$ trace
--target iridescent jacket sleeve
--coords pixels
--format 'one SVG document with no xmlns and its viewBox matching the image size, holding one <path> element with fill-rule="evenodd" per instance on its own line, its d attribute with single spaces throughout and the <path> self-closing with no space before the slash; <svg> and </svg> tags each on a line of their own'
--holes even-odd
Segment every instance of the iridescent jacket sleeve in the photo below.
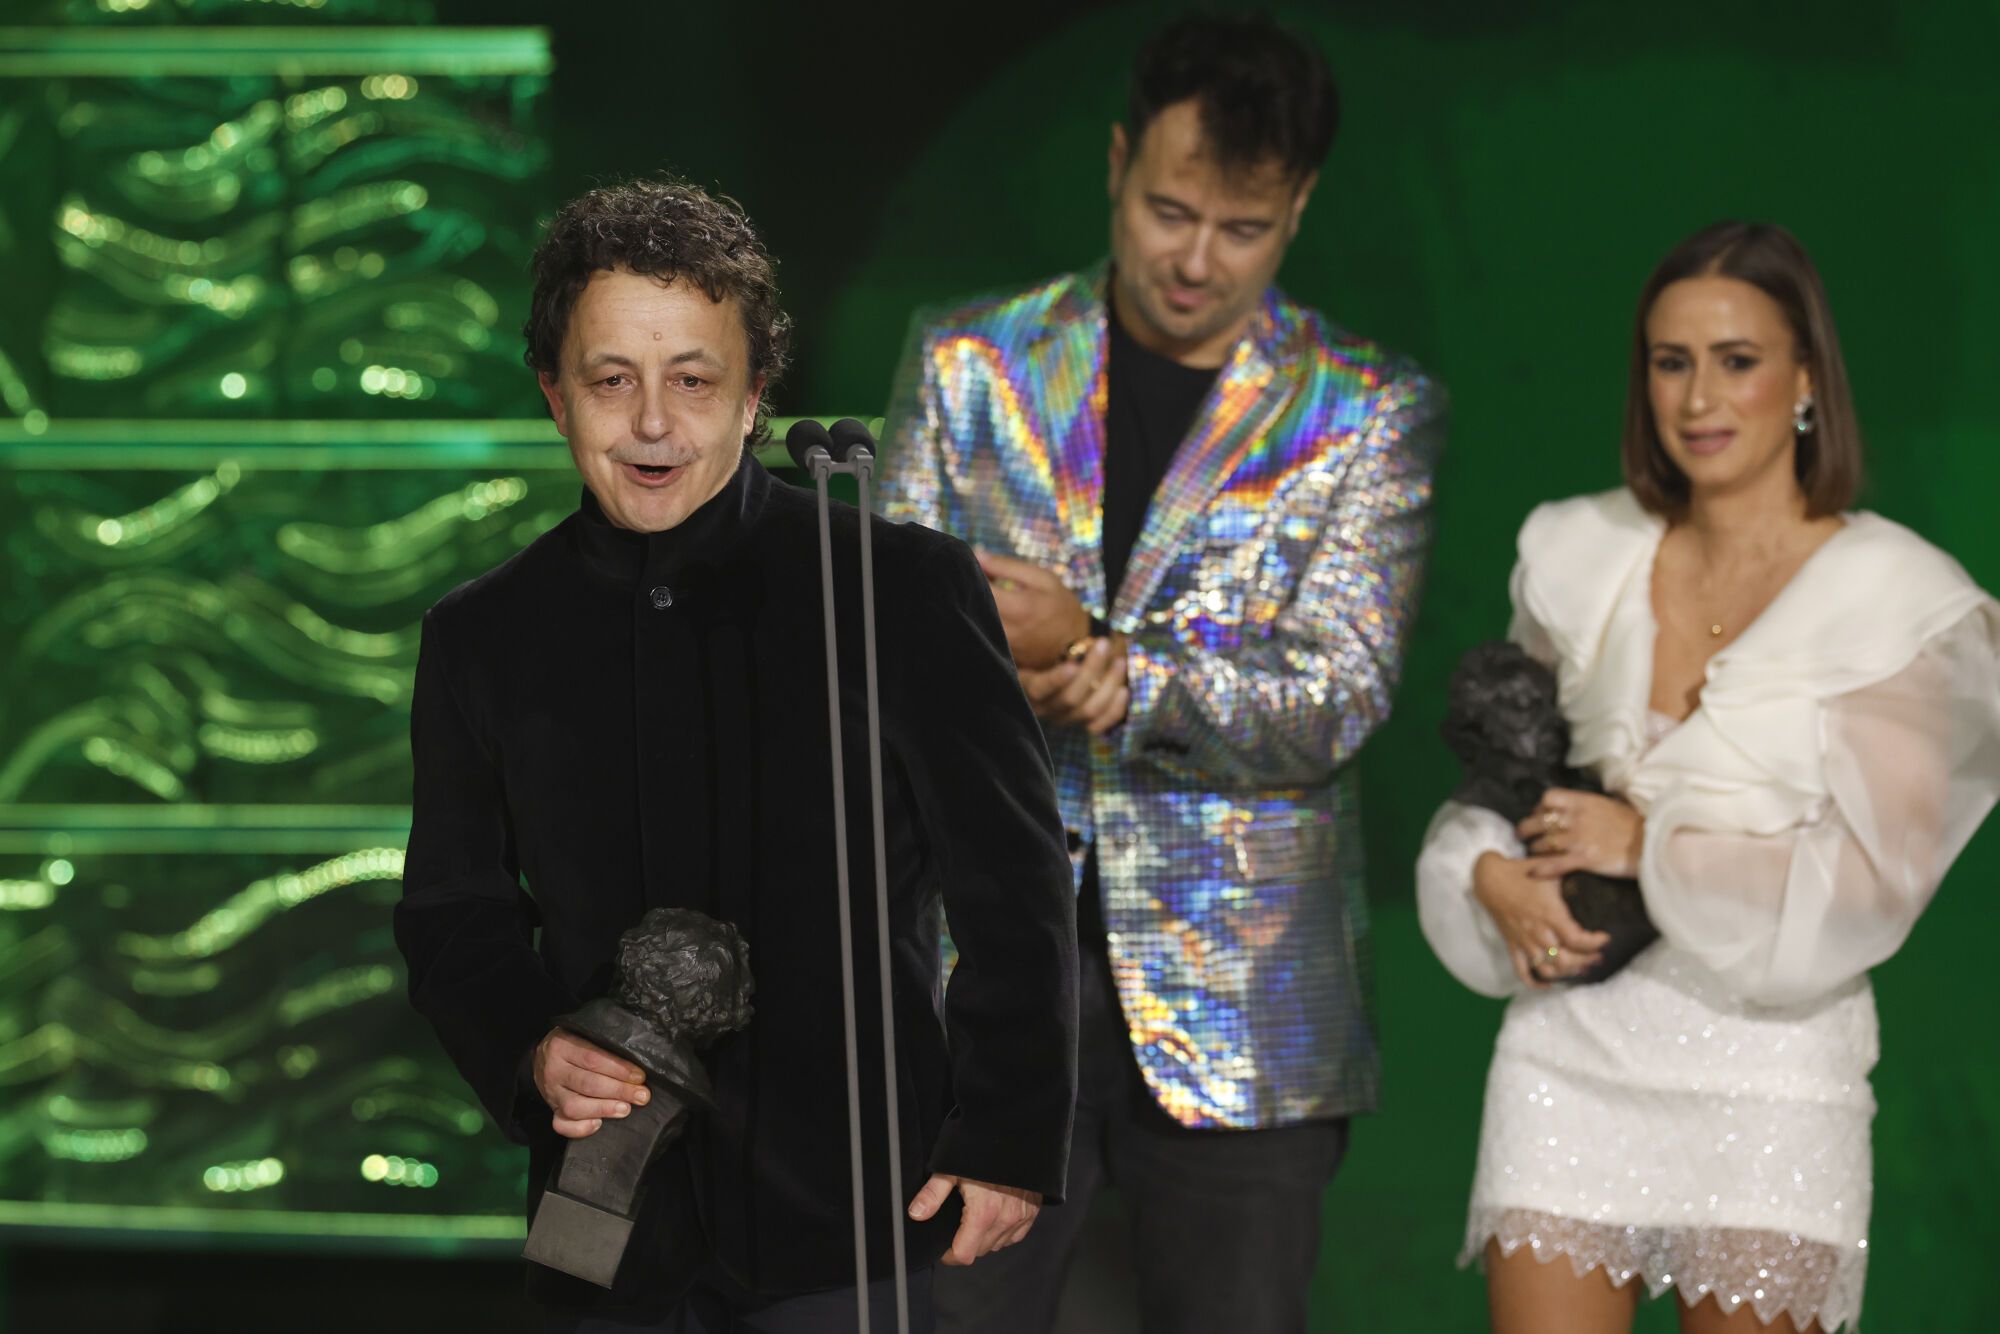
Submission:
<svg viewBox="0 0 2000 1334">
<path fill-rule="evenodd" d="M 1209 648 L 1171 623 L 1148 626 L 1133 636 L 1128 656 L 1131 701 L 1119 748 L 1131 763 L 1157 754 L 1222 783 L 1261 787 L 1314 785 L 1326 782 L 1386 718 L 1401 666 L 1404 636 L 1416 606 L 1431 534 L 1433 475 L 1447 420 L 1443 390 L 1424 376 L 1410 372 L 1384 384 L 1366 429 L 1340 470 L 1314 552 L 1292 599 L 1276 616 L 1272 634 L 1234 647 Z"/>
<path fill-rule="evenodd" d="M 879 511 L 894 522 L 915 522 L 930 528 L 948 531 L 944 509 L 942 475 L 943 419 L 935 362 L 929 354 L 928 324 L 921 311 L 915 317 L 897 370 L 884 425 L 877 481 Z"/>
</svg>

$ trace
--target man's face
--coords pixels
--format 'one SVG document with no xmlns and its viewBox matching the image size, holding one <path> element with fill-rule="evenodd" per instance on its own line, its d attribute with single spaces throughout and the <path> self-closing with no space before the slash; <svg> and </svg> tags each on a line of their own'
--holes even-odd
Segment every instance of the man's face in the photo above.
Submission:
<svg viewBox="0 0 2000 1334">
<path fill-rule="evenodd" d="M 736 300 L 713 301 L 699 288 L 679 278 L 669 282 L 621 269 L 594 273 L 573 308 L 556 375 L 537 377 L 559 431 L 566 439 L 579 472 L 612 524 L 641 533 L 673 529 L 723 488 L 738 467 L 744 440 L 753 426 L 763 382 L 750 377 L 748 341 Z"/>
<path fill-rule="evenodd" d="M 1113 126 L 1110 154 L 1111 246 L 1116 273 L 1114 297 L 1128 332 L 1144 346 L 1192 366 L 1219 366 L 1248 323 L 1295 235 L 1318 173 L 1291 177 L 1275 162 L 1225 171 L 1210 155 L 1202 134 L 1197 101 L 1191 99 L 1163 108 L 1147 126 L 1134 153 L 1123 126 Z"/>
</svg>

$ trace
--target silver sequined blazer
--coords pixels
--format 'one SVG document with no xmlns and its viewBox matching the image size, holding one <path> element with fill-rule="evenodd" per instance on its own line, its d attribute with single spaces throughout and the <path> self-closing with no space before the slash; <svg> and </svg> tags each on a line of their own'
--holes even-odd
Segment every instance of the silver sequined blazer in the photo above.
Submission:
<svg viewBox="0 0 2000 1334">
<path fill-rule="evenodd" d="M 1352 757 L 1388 713 L 1428 546 L 1433 471 L 1444 427 L 1444 392 L 1414 365 L 1339 329 L 1272 289 L 1230 357 L 1156 494 L 1119 589 L 1106 589 L 1100 550 L 1105 391 L 1105 269 L 918 317 L 884 430 L 883 509 L 1058 571 L 1090 611 L 1129 636 L 1129 719 L 1104 739 L 1060 727 L 1048 735 L 1078 869 L 1096 845 L 1110 956 L 1137 1061 L 1159 1105 L 1188 1127 L 1268 1127 L 1372 1109 L 1380 1081 Z"/>
</svg>

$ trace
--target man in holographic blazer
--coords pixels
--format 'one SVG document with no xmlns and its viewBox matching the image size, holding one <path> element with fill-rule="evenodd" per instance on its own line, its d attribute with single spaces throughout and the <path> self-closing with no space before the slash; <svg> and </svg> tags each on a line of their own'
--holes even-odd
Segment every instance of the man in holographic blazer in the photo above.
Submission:
<svg viewBox="0 0 2000 1334">
<path fill-rule="evenodd" d="M 938 1281 L 942 1329 L 1021 1332 L 1051 1325 L 1065 1261 L 1098 1188 L 1115 1183 L 1130 1216 L 1146 1330 L 1303 1330 L 1323 1193 L 1344 1154 L 1348 1116 L 1375 1106 L 1379 1073 L 1352 757 L 1388 712 L 1428 545 L 1432 472 L 1443 433 L 1444 393 L 1416 367 L 1288 299 L 1272 282 L 1308 202 L 1337 122 L 1337 95 L 1318 51 L 1263 19 L 1189 17 L 1161 29 L 1139 53 L 1126 123 L 1111 130 L 1111 263 L 918 319 L 886 427 L 883 492 L 888 513 L 958 534 L 980 550 L 1026 691 L 1046 726 L 1079 883 L 1083 953 L 1081 1085 L 1067 1199 L 1024 1243 Z"/>
</svg>

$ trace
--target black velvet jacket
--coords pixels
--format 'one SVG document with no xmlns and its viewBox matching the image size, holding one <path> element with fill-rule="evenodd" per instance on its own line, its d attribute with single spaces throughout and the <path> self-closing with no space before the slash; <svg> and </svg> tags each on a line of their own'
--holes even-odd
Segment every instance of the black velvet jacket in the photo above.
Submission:
<svg viewBox="0 0 2000 1334">
<path fill-rule="evenodd" d="M 526 1065 L 554 1016 L 607 991 L 614 942 L 652 906 L 686 906 L 735 923 L 749 941 L 756 1017 L 708 1053 L 719 1105 L 655 1164 L 641 1220 L 611 1293 L 531 1265 L 530 1290 L 552 1304 L 666 1306 L 711 1255 L 751 1288 L 771 1295 L 853 1283 L 852 1230 L 825 665 L 814 496 L 774 480 L 747 452 L 731 483 L 675 530 L 645 536 L 610 526 L 593 500 L 508 562 L 448 595 L 425 618 L 413 711 L 414 817 L 396 926 L 414 1003 L 506 1135 L 530 1145 L 530 1215 L 561 1147 Z M 1020 691 L 986 582 L 966 546 L 938 532 L 876 521 L 874 532 L 902 1166 L 907 1195 L 934 1170 L 1061 1195 L 1075 1092 L 1075 942 L 1071 876 L 1044 738 Z M 860 1031 L 870 1260 L 878 1278 L 889 1266 L 887 1179 L 855 510 L 836 505 L 833 520 Z M 955 1205 L 905 1233 L 913 1267 L 941 1255 L 958 1220 Z M 947 1007 L 940 1002 L 939 899 L 961 952 Z"/>
</svg>

